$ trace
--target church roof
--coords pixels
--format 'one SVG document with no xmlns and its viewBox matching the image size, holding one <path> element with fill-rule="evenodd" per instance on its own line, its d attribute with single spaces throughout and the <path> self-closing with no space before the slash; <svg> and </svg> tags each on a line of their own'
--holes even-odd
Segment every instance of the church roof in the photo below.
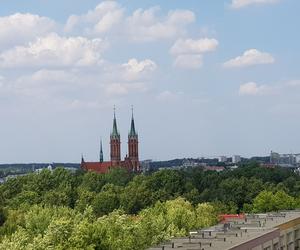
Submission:
<svg viewBox="0 0 300 250">
<path fill-rule="evenodd" d="M 107 173 L 111 167 L 112 165 L 110 161 L 108 162 L 83 162 L 80 167 L 88 171 L 91 171 L 99 173 Z"/>
<path fill-rule="evenodd" d="M 85 170 L 99 173 L 103 174 L 108 173 L 111 168 L 113 168 L 112 164 L 113 163 L 109 161 L 107 162 L 82 162 L 81 164 L 81 168 Z M 125 160 L 119 162 L 119 166 L 115 166 L 117 167 L 126 168 L 124 169 L 131 170 L 132 168 L 132 164 L 130 160 L 131 159 L 125 158 Z"/>
</svg>

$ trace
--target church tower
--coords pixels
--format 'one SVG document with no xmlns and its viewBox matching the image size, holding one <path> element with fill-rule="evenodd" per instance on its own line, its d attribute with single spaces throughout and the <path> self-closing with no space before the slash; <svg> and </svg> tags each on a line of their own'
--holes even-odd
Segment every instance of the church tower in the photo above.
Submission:
<svg viewBox="0 0 300 250">
<path fill-rule="evenodd" d="M 103 163 L 103 159 L 104 161 L 103 157 L 104 159 L 103 154 L 102 142 L 102 138 L 100 141 L 100 153 L 99 157 L 100 155 L 99 159 L 100 163 Z"/>
<path fill-rule="evenodd" d="M 138 149 L 138 135 L 135 129 L 135 125 L 133 113 L 133 109 L 132 108 L 132 113 L 131 126 L 130 131 L 128 135 L 128 157 L 132 164 L 133 169 L 131 169 L 135 172 L 141 171 L 140 170 L 139 158 Z"/>
<path fill-rule="evenodd" d="M 117 128 L 117 123 L 116 119 L 115 110 L 114 111 L 113 128 L 112 132 L 110 136 L 110 144 L 111 158 L 111 162 L 112 166 L 120 166 L 121 156 L 121 146 L 120 135 Z"/>
</svg>

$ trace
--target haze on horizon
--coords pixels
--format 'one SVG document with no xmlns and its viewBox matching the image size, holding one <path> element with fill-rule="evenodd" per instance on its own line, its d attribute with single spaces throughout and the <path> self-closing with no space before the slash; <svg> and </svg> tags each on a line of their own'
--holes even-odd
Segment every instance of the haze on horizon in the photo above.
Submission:
<svg viewBox="0 0 300 250">
<path fill-rule="evenodd" d="M 243 156 L 268 155 L 272 150 L 284 153 L 300 153 L 298 133 L 300 125 L 300 53 L 299 46 L 300 2 L 296 0 L 235 0 L 205 1 L 193 0 L 183 1 L 159 0 L 79 1 L 46 1 L 34 0 L 24 1 L 12 0 L 1 4 L 0 13 L 0 163 L 47 162 L 79 162 L 82 152 L 87 160 L 98 160 L 100 136 L 103 140 L 105 160 L 109 158 L 109 135 L 112 129 L 113 109 L 115 104 L 118 126 L 121 134 L 123 157 L 126 153 L 127 137 L 131 116 L 131 105 L 133 105 L 136 125 L 139 134 L 141 159 L 153 159 L 162 160 L 176 158 L 227 155 L 239 154 Z"/>
</svg>

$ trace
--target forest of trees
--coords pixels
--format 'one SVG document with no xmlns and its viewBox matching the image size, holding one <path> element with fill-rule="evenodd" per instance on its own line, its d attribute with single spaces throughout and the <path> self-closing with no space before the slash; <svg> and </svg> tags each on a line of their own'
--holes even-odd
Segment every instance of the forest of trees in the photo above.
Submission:
<svg viewBox="0 0 300 250">
<path fill-rule="evenodd" d="M 72 173 L 62 168 L 56 168 L 53 172 L 46 170 L 9 180 L 0 186 L 0 250 L 26 249 L 88 249 L 111 250 L 141 250 L 173 237 L 187 235 L 190 230 L 198 229 L 216 224 L 218 220 L 218 215 L 223 213 L 258 212 L 276 211 L 286 209 L 294 209 L 300 207 L 300 177 L 289 170 L 278 168 L 272 169 L 262 168 L 253 162 L 232 171 L 228 170 L 220 173 L 209 171 L 204 171 L 200 168 L 181 170 L 164 170 L 146 175 L 135 175 L 120 169 L 115 169 L 106 174 L 79 171 Z"/>
</svg>

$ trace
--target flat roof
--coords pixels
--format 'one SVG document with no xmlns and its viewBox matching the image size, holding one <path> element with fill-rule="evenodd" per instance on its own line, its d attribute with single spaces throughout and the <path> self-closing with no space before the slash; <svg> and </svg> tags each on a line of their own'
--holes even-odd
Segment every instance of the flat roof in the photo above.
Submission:
<svg viewBox="0 0 300 250">
<path fill-rule="evenodd" d="M 247 214 L 244 219 L 238 218 L 228 218 L 225 223 L 221 223 L 209 228 L 204 228 L 200 230 L 192 230 L 190 233 L 190 237 L 174 238 L 167 242 L 165 242 L 158 246 L 149 248 L 149 250 L 170 250 L 174 249 L 189 250 L 197 249 L 206 250 L 228 250 L 255 239 L 265 236 L 276 234 L 280 225 L 296 219 L 300 217 L 300 210 L 295 210 L 291 211 L 283 211 L 274 213 L 258 214 Z"/>
</svg>

